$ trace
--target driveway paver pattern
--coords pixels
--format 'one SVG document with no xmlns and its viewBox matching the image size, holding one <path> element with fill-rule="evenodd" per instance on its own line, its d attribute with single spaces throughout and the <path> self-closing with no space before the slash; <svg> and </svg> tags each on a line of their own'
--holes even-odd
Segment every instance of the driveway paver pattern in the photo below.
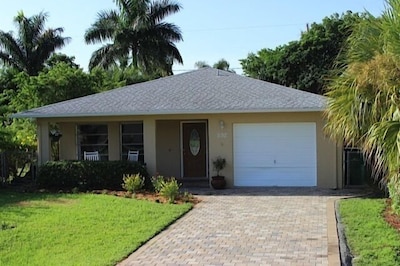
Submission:
<svg viewBox="0 0 400 266">
<path fill-rule="evenodd" d="M 327 203 L 329 198 L 337 198 L 343 195 L 343 191 L 324 190 L 313 188 L 278 188 L 246 189 L 242 188 L 213 192 L 218 194 L 208 195 L 205 190 L 199 197 L 203 200 L 194 209 L 133 253 L 125 260 L 119 265 L 328 265 L 327 216 Z"/>
</svg>

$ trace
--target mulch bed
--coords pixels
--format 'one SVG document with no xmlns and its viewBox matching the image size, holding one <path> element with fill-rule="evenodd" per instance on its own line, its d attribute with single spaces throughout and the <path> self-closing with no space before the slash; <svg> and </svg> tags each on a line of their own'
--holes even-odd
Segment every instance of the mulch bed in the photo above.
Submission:
<svg viewBox="0 0 400 266">
<path fill-rule="evenodd" d="M 138 192 L 134 194 L 125 191 L 105 190 L 95 190 L 91 193 L 98 194 L 104 194 L 127 198 L 133 198 L 141 200 L 146 200 L 159 203 L 168 203 L 167 199 L 163 197 L 157 193 L 153 192 L 145 191 Z M 195 205 L 201 201 L 200 199 L 196 197 L 191 195 L 188 197 L 184 197 L 181 195 L 176 198 L 176 199 L 174 203 L 177 204 L 191 203 Z"/>
<path fill-rule="evenodd" d="M 387 223 L 389 224 L 399 232 L 400 232 L 400 217 L 396 214 L 393 211 L 391 207 L 391 201 L 392 200 L 388 199 L 386 201 L 386 208 L 384 212 L 384 217 Z"/>
</svg>

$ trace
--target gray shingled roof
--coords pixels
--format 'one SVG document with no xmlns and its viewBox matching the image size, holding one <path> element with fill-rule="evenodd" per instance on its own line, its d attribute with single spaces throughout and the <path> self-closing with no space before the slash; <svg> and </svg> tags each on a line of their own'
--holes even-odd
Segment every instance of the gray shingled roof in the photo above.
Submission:
<svg viewBox="0 0 400 266">
<path fill-rule="evenodd" d="M 246 77 L 225 71 L 209 68 L 202 69 L 132 85 L 108 91 L 45 106 L 18 113 L 13 117 L 72 117 L 95 116 L 137 115 L 160 114 L 184 114 L 207 113 L 230 113 L 253 112 L 288 112 L 311 111 L 320 111 L 325 108 L 326 98 L 322 96 Z"/>
</svg>

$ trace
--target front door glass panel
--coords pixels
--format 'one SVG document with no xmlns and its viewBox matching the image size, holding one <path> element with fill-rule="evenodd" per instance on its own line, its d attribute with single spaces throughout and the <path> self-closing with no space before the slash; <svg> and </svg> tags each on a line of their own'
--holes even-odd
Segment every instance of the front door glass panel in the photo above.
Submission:
<svg viewBox="0 0 400 266">
<path fill-rule="evenodd" d="M 194 129 L 191 131 L 189 143 L 190 150 L 192 155 L 195 156 L 199 153 L 200 149 L 200 144 L 201 146 L 200 140 L 200 136 L 197 130 L 195 129 Z"/>
</svg>

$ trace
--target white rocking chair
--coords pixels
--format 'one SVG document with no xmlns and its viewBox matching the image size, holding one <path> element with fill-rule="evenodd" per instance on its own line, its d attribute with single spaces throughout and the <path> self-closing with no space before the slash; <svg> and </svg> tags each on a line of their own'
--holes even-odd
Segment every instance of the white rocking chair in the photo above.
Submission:
<svg viewBox="0 0 400 266">
<path fill-rule="evenodd" d="M 129 161 L 133 161 L 137 162 L 138 160 L 139 155 L 139 151 L 136 150 L 134 151 L 129 150 L 128 153 L 127 160 Z"/>
<path fill-rule="evenodd" d="M 90 152 L 84 151 L 84 160 L 91 161 L 99 161 L 100 159 L 98 151 Z"/>
</svg>

